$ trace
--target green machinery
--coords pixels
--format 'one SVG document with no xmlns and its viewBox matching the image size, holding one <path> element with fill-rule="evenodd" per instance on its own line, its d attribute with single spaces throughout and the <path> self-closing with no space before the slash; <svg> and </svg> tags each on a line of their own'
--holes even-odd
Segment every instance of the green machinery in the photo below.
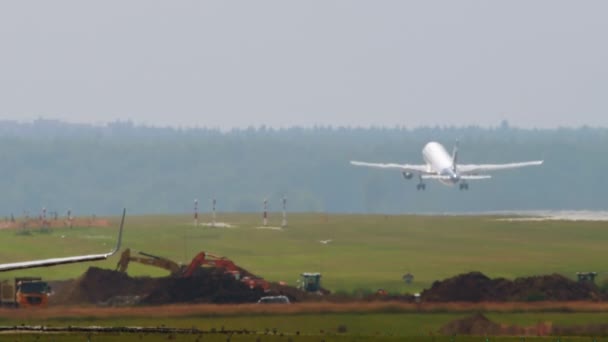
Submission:
<svg viewBox="0 0 608 342">
<path fill-rule="evenodd" d="M 597 272 L 577 272 L 576 275 L 577 273 L 578 282 L 585 282 L 594 283 L 596 276 L 597 276 Z"/>
<path fill-rule="evenodd" d="M 301 274 L 300 285 L 300 289 L 306 292 L 319 292 L 321 289 L 321 274 L 319 273 L 303 273 Z"/>
</svg>

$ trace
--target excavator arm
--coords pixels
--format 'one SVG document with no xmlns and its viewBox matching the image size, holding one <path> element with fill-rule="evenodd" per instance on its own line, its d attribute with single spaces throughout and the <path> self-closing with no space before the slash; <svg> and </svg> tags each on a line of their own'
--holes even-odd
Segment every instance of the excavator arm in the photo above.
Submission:
<svg viewBox="0 0 608 342">
<path fill-rule="evenodd" d="M 151 255 L 146 253 L 140 252 L 138 253 L 146 257 L 131 256 L 131 252 L 129 248 L 126 248 L 121 255 L 121 259 L 117 262 L 116 270 L 124 273 L 127 269 L 130 262 L 135 262 L 140 263 L 146 265 L 157 267 L 167 270 L 174 276 L 179 276 L 181 273 L 181 267 L 175 262 L 166 258 Z"/>
<path fill-rule="evenodd" d="M 204 252 L 200 252 L 195 256 L 187 267 L 183 269 L 175 262 L 165 258 L 141 252 L 138 253 L 146 257 L 136 257 L 131 255 L 131 251 L 127 248 L 123 252 L 116 266 L 116 270 L 125 273 L 130 262 L 136 262 L 147 265 L 159 267 L 170 271 L 172 275 L 187 278 L 192 277 L 199 268 L 204 266 L 223 269 L 225 273 L 229 273 L 237 279 L 246 284 L 251 288 L 261 288 L 265 291 L 270 291 L 270 284 L 265 280 L 236 265 L 233 261 L 227 258 Z"/>
<path fill-rule="evenodd" d="M 266 292 L 270 290 L 270 284 L 262 278 L 258 277 L 235 264 L 233 261 L 227 258 L 204 252 L 201 252 L 194 257 L 182 276 L 185 277 L 191 277 L 197 269 L 203 266 L 207 266 L 222 269 L 227 273 L 229 273 L 237 279 L 246 284 L 252 289 L 255 288 L 261 288 Z"/>
</svg>

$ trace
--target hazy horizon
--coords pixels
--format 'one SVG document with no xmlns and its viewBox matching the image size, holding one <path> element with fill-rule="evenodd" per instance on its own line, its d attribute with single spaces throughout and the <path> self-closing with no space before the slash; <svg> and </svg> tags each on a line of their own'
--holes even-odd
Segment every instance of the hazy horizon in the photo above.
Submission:
<svg viewBox="0 0 608 342">
<path fill-rule="evenodd" d="M 223 132 L 227 132 L 233 130 L 243 130 L 252 128 L 257 129 L 265 128 L 278 130 L 299 128 L 306 129 L 311 129 L 319 127 L 325 128 L 372 129 L 404 129 L 413 130 L 429 128 L 457 128 L 477 127 L 483 129 L 488 129 L 499 128 L 505 126 L 512 129 L 535 130 L 578 129 L 586 127 L 596 129 L 608 129 L 608 124 L 604 125 L 591 125 L 584 123 L 568 126 L 538 127 L 526 127 L 515 125 L 507 120 L 502 120 L 498 122 L 485 125 L 480 125 L 472 123 L 453 124 L 439 123 L 420 124 L 415 126 L 402 124 L 386 125 L 381 125 L 373 124 L 365 126 L 361 125 L 322 124 L 322 123 L 306 125 L 292 125 L 274 126 L 270 124 L 260 123 L 255 125 L 226 127 L 199 125 L 153 124 L 130 119 L 117 119 L 106 121 L 89 122 L 85 120 L 68 120 L 51 117 L 36 117 L 38 118 L 26 119 L 0 118 L 0 122 L 13 122 L 19 124 L 56 123 L 60 124 L 83 125 L 93 127 L 107 127 L 114 124 L 125 124 L 143 128 L 147 127 L 151 128 L 168 129 L 204 129 L 217 130 Z"/>
</svg>

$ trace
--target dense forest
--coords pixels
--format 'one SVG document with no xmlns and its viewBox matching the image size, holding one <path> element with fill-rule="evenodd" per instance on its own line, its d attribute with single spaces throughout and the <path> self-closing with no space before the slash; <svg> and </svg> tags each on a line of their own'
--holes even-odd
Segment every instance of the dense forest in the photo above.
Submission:
<svg viewBox="0 0 608 342">
<path fill-rule="evenodd" d="M 164 128 L 140 126 L 129 122 L 116 122 L 101 126 L 66 123 L 43 119 L 28 123 L 0 121 L 0 190 L 0 214 L 6 216 L 38 213 L 44 207 L 62 214 L 69 208 L 77 215 L 117 214 L 124 205 L 133 213 L 182 213 L 192 211 L 193 199 L 199 198 L 201 211 L 208 211 L 211 198 L 217 198 L 219 211 L 256 211 L 261 209 L 263 199 L 268 198 L 272 210 L 280 210 L 280 197 L 287 196 L 291 211 L 312 212 L 385 213 L 462 212 L 551 209 L 608 209 L 608 182 L 602 177 L 608 174 L 608 129 L 583 127 L 575 129 L 538 130 L 512 128 L 505 122 L 494 128 L 465 127 L 375 128 L 324 127 L 275 129 L 260 127 L 227 131 L 204 128 Z M 460 141 L 460 163 L 496 163 L 542 159 L 546 162 L 541 167 L 493 172 L 493 179 L 473 182 L 467 192 L 429 181 L 425 192 L 416 191 L 417 179 L 405 180 L 398 171 L 380 170 L 354 167 L 349 164 L 350 160 L 381 162 L 422 163 L 421 149 L 430 139 L 442 142 L 449 151 L 456 140 Z"/>
</svg>

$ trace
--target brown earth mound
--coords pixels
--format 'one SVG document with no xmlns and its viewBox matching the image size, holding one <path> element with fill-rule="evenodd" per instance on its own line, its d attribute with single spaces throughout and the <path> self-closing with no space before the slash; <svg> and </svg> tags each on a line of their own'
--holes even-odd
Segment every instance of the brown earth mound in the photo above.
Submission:
<svg viewBox="0 0 608 342">
<path fill-rule="evenodd" d="M 116 296 L 144 296 L 160 284 L 161 279 L 149 278 L 132 278 L 124 273 L 94 267 L 90 267 L 81 277 L 71 282 L 62 285 L 51 298 L 52 303 L 61 305 L 84 304 L 97 304 L 108 300 Z"/>
<path fill-rule="evenodd" d="M 160 284 L 151 291 L 140 303 L 154 305 L 173 303 L 249 303 L 256 302 L 260 297 L 264 296 L 264 291 L 259 288 L 250 289 L 245 283 L 235 280 L 233 276 L 218 269 L 206 269 L 200 268 L 201 272 L 190 278 L 163 278 Z"/>
<path fill-rule="evenodd" d="M 92 267 L 82 276 L 71 282 L 63 283 L 51 298 L 52 305 L 99 304 L 111 305 L 118 301 L 124 303 L 134 303 L 126 298 L 138 298 L 136 302 L 142 304 L 201 303 L 240 303 L 255 302 L 265 293 L 260 289 L 251 289 L 245 284 L 236 280 L 232 276 L 217 269 L 200 269 L 195 276 L 188 278 L 165 278 L 129 277 L 126 273 Z"/>
<path fill-rule="evenodd" d="M 493 322 L 488 319 L 481 313 L 478 313 L 471 316 L 460 319 L 454 320 L 440 328 L 440 332 L 445 335 L 461 334 L 468 335 L 494 335 L 502 329 L 501 325 Z"/>
<path fill-rule="evenodd" d="M 424 301 L 445 302 L 459 301 L 470 302 L 493 301 L 562 301 L 585 300 L 596 300 L 601 299 L 601 295 L 597 288 L 594 284 L 576 282 L 558 274 L 518 278 L 513 281 L 502 278 L 491 279 L 479 272 L 463 274 L 441 281 L 434 282 L 431 288 L 423 291 L 420 295 Z"/>
<path fill-rule="evenodd" d="M 439 329 L 440 333 L 444 335 L 452 335 L 456 334 L 465 335 L 488 336 L 488 335 L 497 336 L 497 335 L 508 336 L 534 335 L 541 336 L 547 335 L 552 333 L 553 328 L 551 322 L 541 322 L 534 326 L 526 327 L 522 327 L 514 325 L 511 326 L 499 324 L 491 321 L 482 314 L 478 313 L 471 316 L 451 321 Z"/>
</svg>

